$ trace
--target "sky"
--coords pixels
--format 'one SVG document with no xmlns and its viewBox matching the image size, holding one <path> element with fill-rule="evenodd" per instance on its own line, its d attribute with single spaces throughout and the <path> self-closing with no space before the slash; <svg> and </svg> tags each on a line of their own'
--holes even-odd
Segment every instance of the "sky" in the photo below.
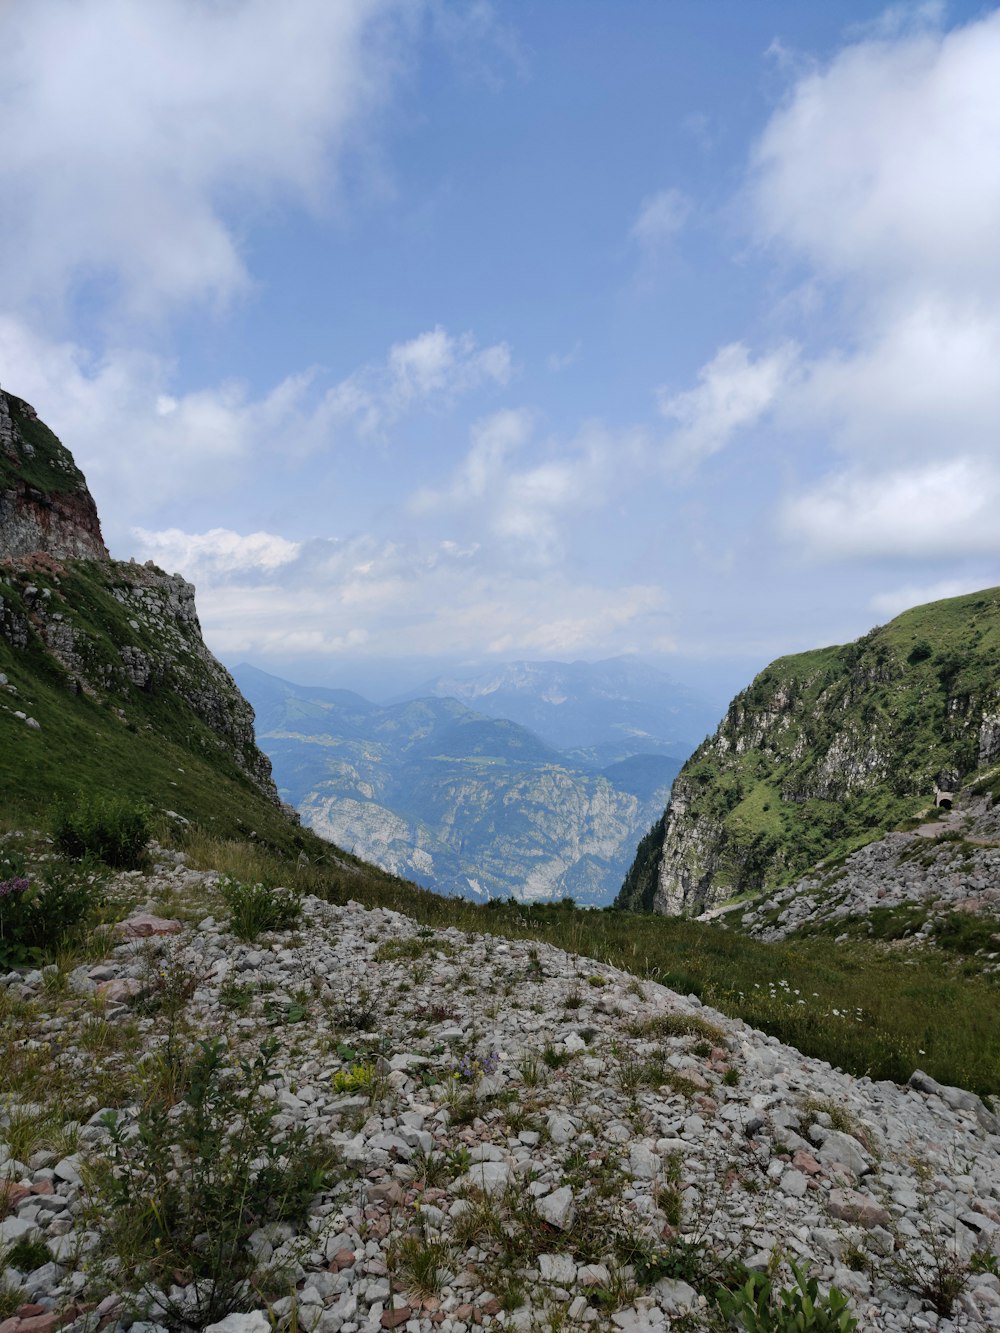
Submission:
<svg viewBox="0 0 1000 1333">
<path fill-rule="evenodd" d="M 440 671 L 523 658 L 592 659 L 633 652 L 697 687 L 730 693 L 773 656 L 853 638 L 912 604 L 1000 583 L 1000 9 L 991 3 L 805 4 L 790 0 L 238 0 L 5 0 L 0 6 L 0 385 L 32 403 L 85 469 L 114 556 L 150 560 L 195 582 L 205 639 L 223 660 L 384 696 Z"/>
</svg>

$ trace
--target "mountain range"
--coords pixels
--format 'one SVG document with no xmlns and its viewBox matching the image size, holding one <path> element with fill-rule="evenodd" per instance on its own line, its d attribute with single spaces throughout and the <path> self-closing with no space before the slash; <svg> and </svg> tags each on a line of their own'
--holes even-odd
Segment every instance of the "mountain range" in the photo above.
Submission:
<svg viewBox="0 0 1000 1333">
<path fill-rule="evenodd" d="M 614 897 L 638 839 L 662 808 L 687 746 L 670 710 L 628 693 L 630 679 L 648 685 L 658 674 L 625 661 L 597 664 L 522 663 L 505 669 L 485 682 L 464 682 L 467 697 L 517 705 L 513 711 L 547 720 L 546 737 L 509 718 L 489 715 L 443 693 L 445 682 L 432 682 L 432 692 L 380 706 L 351 691 L 295 685 L 244 664 L 233 669 L 236 681 L 256 712 L 258 740 L 272 761 L 281 794 L 316 832 L 380 867 L 452 895 L 542 901 L 569 897 L 588 905 L 605 905 Z M 616 727 L 609 699 L 612 686 L 623 696 L 636 722 Z M 699 715 L 697 702 L 688 699 L 676 711 L 690 727 Z M 556 733 L 574 744 L 573 750 L 560 750 L 550 740 Z M 569 704 L 565 719 L 551 719 L 562 699 Z M 572 689 L 557 692 L 560 677 Z"/>
</svg>

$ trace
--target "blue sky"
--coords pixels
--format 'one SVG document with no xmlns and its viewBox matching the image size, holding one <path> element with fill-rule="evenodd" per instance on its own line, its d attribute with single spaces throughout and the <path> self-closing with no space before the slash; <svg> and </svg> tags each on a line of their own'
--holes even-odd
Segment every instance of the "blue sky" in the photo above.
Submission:
<svg viewBox="0 0 1000 1333">
<path fill-rule="evenodd" d="M 1000 13 L 994 5 L 615 0 L 282 0 L 11 0 L 0 13 L 0 384 L 34 403 L 87 471 L 114 555 L 153 560 L 194 580 L 207 641 L 223 657 L 295 677 L 387 693 L 443 668 L 523 657 L 594 658 L 635 651 L 694 684 L 728 691 L 774 655 L 852 637 L 913 603 L 1000 582 Z"/>
</svg>

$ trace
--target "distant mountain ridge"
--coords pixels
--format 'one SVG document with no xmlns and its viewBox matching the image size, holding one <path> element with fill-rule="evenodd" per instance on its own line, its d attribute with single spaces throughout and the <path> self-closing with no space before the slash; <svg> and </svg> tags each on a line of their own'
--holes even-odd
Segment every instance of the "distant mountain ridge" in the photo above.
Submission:
<svg viewBox="0 0 1000 1333">
<path fill-rule="evenodd" d="M 243 664 L 233 674 L 257 713 L 257 739 L 270 756 L 281 793 L 317 832 L 375 864 L 443 892 L 474 897 L 511 897 L 538 902 L 568 896 L 587 904 L 604 905 L 614 896 L 637 838 L 662 808 L 681 760 L 664 753 L 630 754 L 598 769 L 562 752 L 516 721 L 483 715 L 455 698 L 420 697 L 380 706 L 351 691 L 298 686 Z"/>
<path fill-rule="evenodd" d="M 597 662 L 517 661 L 485 670 L 439 676 L 399 698 L 403 700 L 429 696 L 455 698 L 482 713 L 518 722 L 558 749 L 591 766 L 601 767 L 641 752 L 684 757 L 718 724 L 717 710 L 668 675 L 631 657 L 619 657 Z"/>
</svg>

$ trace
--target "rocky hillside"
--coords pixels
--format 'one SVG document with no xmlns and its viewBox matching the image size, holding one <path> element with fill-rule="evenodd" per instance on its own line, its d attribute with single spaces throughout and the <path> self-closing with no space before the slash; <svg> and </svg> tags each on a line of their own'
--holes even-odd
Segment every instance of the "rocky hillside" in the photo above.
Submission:
<svg viewBox="0 0 1000 1333">
<path fill-rule="evenodd" d="M 1000 754 L 1000 589 L 989 590 L 912 609 L 854 643 L 778 659 L 733 701 L 722 724 L 685 765 L 675 783 L 661 830 L 648 839 L 619 899 L 620 906 L 670 913 L 696 913 L 739 894 L 775 888 L 828 856 L 848 851 L 897 826 L 933 801 L 935 786 L 951 789 L 968 782 Z"/>
<path fill-rule="evenodd" d="M 765 898 L 719 910 L 717 919 L 766 940 L 780 940 L 795 934 L 825 934 L 844 941 L 857 937 L 897 942 L 901 946 L 929 943 L 954 952 L 978 957 L 984 974 L 1000 972 L 1000 810 L 991 793 L 960 798 L 957 808 L 912 830 L 892 832 L 851 854 L 822 861 L 806 876 Z"/>
<path fill-rule="evenodd" d="M 807 1264 L 823 1298 L 836 1285 L 865 1333 L 933 1328 L 941 1332 L 1000 1326 L 1000 1123 L 976 1096 L 915 1073 L 908 1087 L 853 1078 L 674 992 L 542 944 L 423 927 L 394 912 L 305 898 L 300 924 L 249 936 L 232 892 L 176 852 L 159 853 L 153 870 L 111 880 L 101 895 L 118 924 L 44 970 L 18 969 L 0 978 L 0 1291 L 3 1333 L 78 1333 L 207 1329 L 212 1333 L 268 1333 L 273 1327 L 334 1333 L 404 1328 L 410 1333 L 558 1329 L 615 1333 L 723 1329 L 717 1293 L 765 1272 L 790 1286 L 790 1263 Z"/>
<path fill-rule="evenodd" d="M 637 836 L 662 807 L 681 761 L 659 754 L 633 755 L 600 769 L 588 769 L 510 720 L 483 716 L 455 699 L 427 697 L 382 707 L 348 691 L 298 686 L 243 665 L 234 674 L 256 711 L 258 739 L 270 756 L 281 793 L 318 833 L 366 860 L 443 893 L 478 898 L 510 897 L 533 902 L 569 898 L 588 905 L 608 905 L 621 881 Z"/>
<path fill-rule="evenodd" d="M 191 585 L 153 566 L 111 561 L 105 548 L 93 500 L 69 453 L 23 401 L 0 391 L 0 779 L 12 805 L 40 809 L 80 790 L 127 790 L 136 797 L 190 816 L 207 791 L 215 794 L 201 809 L 247 831 L 256 816 L 271 824 L 284 823 L 267 759 L 255 745 L 252 711 L 232 679 L 203 643 Z"/>
</svg>

